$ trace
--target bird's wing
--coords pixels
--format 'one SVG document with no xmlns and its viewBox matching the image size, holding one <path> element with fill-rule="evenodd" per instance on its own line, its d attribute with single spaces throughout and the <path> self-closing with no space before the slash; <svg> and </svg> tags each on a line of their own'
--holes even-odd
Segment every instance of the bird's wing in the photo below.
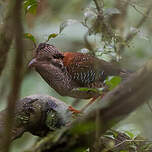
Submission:
<svg viewBox="0 0 152 152">
<path fill-rule="evenodd" d="M 105 78 L 104 71 L 101 70 L 103 69 L 99 69 L 98 60 L 98 59 L 92 56 L 87 54 L 77 53 L 70 53 L 65 55 L 65 60 L 64 64 L 67 68 L 67 69 L 73 80 L 80 84 L 82 87 L 86 87 L 90 85 L 89 84 L 97 83 L 99 81 L 103 82 Z M 104 79 L 101 78 L 103 75 Z"/>
</svg>

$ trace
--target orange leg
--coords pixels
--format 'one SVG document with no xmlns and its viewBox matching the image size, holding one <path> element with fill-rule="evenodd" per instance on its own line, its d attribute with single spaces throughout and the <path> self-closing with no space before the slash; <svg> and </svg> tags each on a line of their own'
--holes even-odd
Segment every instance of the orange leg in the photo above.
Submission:
<svg viewBox="0 0 152 152">
<path fill-rule="evenodd" d="M 102 94 L 101 96 L 97 97 L 93 97 L 88 104 L 87 104 L 79 111 L 82 113 L 93 103 L 95 102 L 97 98 L 104 98 L 102 97 L 106 94 Z"/>
<path fill-rule="evenodd" d="M 78 114 L 82 112 L 78 110 L 77 110 L 71 106 L 68 107 L 69 111 L 70 111 L 75 114 Z"/>
<path fill-rule="evenodd" d="M 102 96 L 97 97 L 93 97 L 88 104 L 87 104 L 80 110 L 78 110 L 74 108 L 71 106 L 68 107 L 69 110 L 73 112 L 73 114 L 79 114 L 84 112 L 89 106 L 90 105 L 95 102 L 97 98 L 103 98 L 105 94 L 100 95 Z"/>
</svg>

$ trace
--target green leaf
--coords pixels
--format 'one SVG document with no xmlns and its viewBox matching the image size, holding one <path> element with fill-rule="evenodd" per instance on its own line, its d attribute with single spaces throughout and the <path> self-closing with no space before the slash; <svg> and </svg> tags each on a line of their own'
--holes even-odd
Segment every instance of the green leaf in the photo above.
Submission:
<svg viewBox="0 0 152 152">
<path fill-rule="evenodd" d="M 102 92 L 104 88 L 97 88 L 99 89 L 93 88 L 87 88 L 81 87 L 83 88 L 74 88 L 73 90 L 83 91 L 87 91 L 85 92 L 89 91 L 102 93 Z"/>
<path fill-rule="evenodd" d="M 35 14 L 37 9 L 38 3 L 38 1 L 36 0 L 25 0 L 24 3 L 24 7 L 25 13 L 28 13 Z"/>
<path fill-rule="evenodd" d="M 108 130 L 110 131 L 106 132 L 107 133 L 103 136 L 108 137 L 113 139 L 118 138 L 116 137 L 120 134 L 118 132 L 113 130 Z"/>
<path fill-rule="evenodd" d="M 59 35 L 56 33 L 51 33 L 48 37 L 47 43 L 50 39 L 57 37 Z"/>
<path fill-rule="evenodd" d="M 83 91 L 87 91 L 85 92 L 90 91 L 97 92 L 97 89 L 93 88 L 76 88 L 75 90 Z"/>
<path fill-rule="evenodd" d="M 34 43 L 34 46 L 36 46 L 36 41 L 35 37 L 31 34 L 29 33 L 25 33 L 24 36 L 24 38 L 29 39 Z"/>
<path fill-rule="evenodd" d="M 79 22 L 77 20 L 69 19 L 60 24 L 59 34 L 60 33 L 65 29 L 63 28 L 65 28 L 70 25 L 77 23 Z"/>
<path fill-rule="evenodd" d="M 120 152 L 130 152 L 127 150 L 120 150 Z"/>
<path fill-rule="evenodd" d="M 105 135 L 103 136 L 111 139 L 115 139 L 113 135 Z"/>
<path fill-rule="evenodd" d="M 117 86 L 121 81 L 122 80 L 121 77 L 117 76 L 111 76 L 109 77 L 105 80 L 105 84 L 109 87 L 109 90 L 111 90 Z"/>
<path fill-rule="evenodd" d="M 124 133 L 132 139 L 136 138 L 135 137 L 135 136 L 132 132 L 128 131 L 124 131 L 126 132 Z"/>
</svg>

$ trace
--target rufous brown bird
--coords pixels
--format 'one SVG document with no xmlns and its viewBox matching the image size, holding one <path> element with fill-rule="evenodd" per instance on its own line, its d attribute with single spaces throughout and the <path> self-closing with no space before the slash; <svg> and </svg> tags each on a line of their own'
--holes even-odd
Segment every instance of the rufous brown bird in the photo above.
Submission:
<svg viewBox="0 0 152 152">
<path fill-rule="evenodd" d="M 37 49 L 36 50 L 34 57 L 29 64 L 30 67 L 35 67 L 36 71 L 40 74 L 45 81 L 62 96 L 68 96 L 76 98 L 85 99 L 93 98 L 93 101 L 92 99 L 88 105 L 83 108 L 83 110 L 90 104 L 98 97 L 102 95 L 97 91 L 91 90 L 91 89 L 87 91 L 83 91 L 77 88 L 96 88 L 94 89 L 101 88 L 106 88 L 104 81 L 107 77 L 108 76 L 113 76 L 115 75 L 123 77 L 127 77 L 129 73 L 126 70 L 122 69 L 118 66 L 113 64 L 97 58 L 89 54 L 80 53 L 76 52 L 60 52 L 55 46 L 48 44 L 44 43 L 40 43 Z M 71 110 L 73 110 L 71 106 Z"/>
</svg>

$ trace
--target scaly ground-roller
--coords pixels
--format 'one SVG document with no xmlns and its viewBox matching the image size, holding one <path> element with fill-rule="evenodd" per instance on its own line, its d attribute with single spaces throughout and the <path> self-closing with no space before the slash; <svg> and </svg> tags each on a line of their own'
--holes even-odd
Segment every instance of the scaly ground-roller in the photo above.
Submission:
<svg viewBox="0 0 152 152">
<path fill-rule="evenodd" d="M 44 43 L 40 43 L 31 62 L 29 64 L 30 67 L 35 67 L 36 71 L 40 74 L 45 81 L 62 96 L 68 96 L 76 98 L 85 99 L 93 98 L 88 105 L 84 107 L 82 111 L 98 97 L 102 95 L 99 92 L 91 90 L 87 91 L 81 91 L 77 88 L 99 88 L 106 87 L 104 83 L 104 81 L 107 77 L 108 76 L 112 76 L 116 75 L 122 77 L 127 77 L 129 73 L 126 70 L 122 69 L 118 66 L 113 64 L 97 58 L 89 54 L 80 53 L 76 52 L 60 52 L 57 48 L 52 45 Z M 72 107 L 70 107 L 73 111 Z"/>
</svg>

